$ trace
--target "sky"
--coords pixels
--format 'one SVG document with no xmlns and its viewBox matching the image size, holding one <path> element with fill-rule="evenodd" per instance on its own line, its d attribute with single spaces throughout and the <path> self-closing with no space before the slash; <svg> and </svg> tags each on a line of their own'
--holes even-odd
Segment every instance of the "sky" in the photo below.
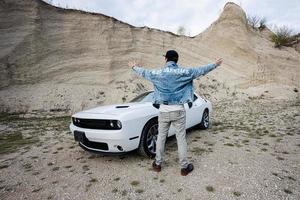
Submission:
<svg viewBox="0 0 300 200">
<path fill-rule="evenodd" d="M 146 26 L 176 33 L 179 27 L 182 26 L 185 28 L 185 34 L 189 36 L 195 36 L 203 31 L 218 18 L 222 11 L 224 6 L 228 0 L 44 0 L 45 2 L 50 1 L 53 5 L 65 8 L 69 8 L 78 9 L 91 12 L 100 13 L 110 16 L 122 21 L 138 27 Z M 230 2 L 234 2 L 241 6 L 247 14 L 254 16 L 254 15 L 267 18 L 267 24 L 270 27 L 286 25 L 296 33 L 300 33 L 300 0 L 233 0 Z"/>
</svg>

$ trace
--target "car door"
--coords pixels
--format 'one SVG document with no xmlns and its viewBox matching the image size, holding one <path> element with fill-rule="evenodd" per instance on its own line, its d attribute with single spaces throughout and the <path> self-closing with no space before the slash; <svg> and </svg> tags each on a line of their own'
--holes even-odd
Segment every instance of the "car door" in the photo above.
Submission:
<svg viewBox="0 0 300 200">
<path fill-rule="evenodd" d="M 196 125 L 196 124 L 200 123 L 202 116 L 201 110 L 203 110 L 203 105 L 201 97 L 200 99 L 195 93 L 194 96 L 193 101 L 193 105 L 190 109 L 187 104 L 185 105 L 186 113 L 186 127 L 189 128 Z"/>
</svg>

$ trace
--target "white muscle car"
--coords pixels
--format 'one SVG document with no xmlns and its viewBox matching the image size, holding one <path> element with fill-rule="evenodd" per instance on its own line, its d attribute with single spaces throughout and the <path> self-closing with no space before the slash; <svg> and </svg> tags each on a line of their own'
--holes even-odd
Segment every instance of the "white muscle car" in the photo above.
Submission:
<svg viewBox="0 0 300 200">
<path fill-rule="evenodd" d="M 131 151 L 137 149 L 140 154 L 151 157 L 155 156 L 157 133 L 158 135 L 158 118 L 159 110 L 153 106 L 152 101 L 153 95 L 153 91 L 148 91 L 138 96 L 128 103 L 114 105 L 102 106 L 79 112 L 73 115 L 72 116 L 72 121 L 70 125 L 70 129 L 73 134 L 75 139 L 83 149 L 95 152 L 119 154 Z M 194 126 L 198 125 L 203 129 L 207 129 L 209 125 L 209 114 L 212 110 L 211 103 L 194 93 L 194 100 L 193 105 L 190 109 L 186 103 L 184 106 L 186 110 L 186 128 L 190 128 Z M 171 126 L 168 137 L 175 134 L 174 127 Z"/>
</svg>

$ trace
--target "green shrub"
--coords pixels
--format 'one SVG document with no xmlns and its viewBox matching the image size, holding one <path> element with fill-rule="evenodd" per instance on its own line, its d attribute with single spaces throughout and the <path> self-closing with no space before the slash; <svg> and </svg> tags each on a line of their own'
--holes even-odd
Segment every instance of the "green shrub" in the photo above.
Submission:
<svg viewBox="0 0 300 200">
<path fill-rule="evenodd" d="M 280 27 L 276 27 L 275 26 L 274 31 L 271 36 L 271 41 L 275 43 L 275 47 L 278 48 L 279 48 L 283 46 L 290 46 L 292 42 L 293 39 L 291 35 L 292 35 L 292 29 L 291 29 L 286 26 L 282 26 Z"/>
</svg>

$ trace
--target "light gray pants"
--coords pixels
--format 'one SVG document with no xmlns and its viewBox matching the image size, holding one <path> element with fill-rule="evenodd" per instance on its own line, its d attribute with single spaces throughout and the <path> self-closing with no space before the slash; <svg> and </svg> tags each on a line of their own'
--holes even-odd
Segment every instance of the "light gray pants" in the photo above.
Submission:
<svg viewBox="0 0 300 200">
<path fill-rule="evenodd" d="M 179 160 L 181 167 L 182 168 L 186 168 L 189 163 L 188 164 L 187 157 L 187 151 L 186 132 L 185 127 L 186 129 L 186 114 L 185 110 L 177 110 L 179 111 L 163 112 L 159 112 L 158 123 L 159 128 L 158 126 L 159 131 L 157 140 L 156 153 L 156 164 L 161 165 L 164 159 L 165 149 L 165 144 L 166 140 L 171 124 L 174 126 L 176 135 L 177 143 L 178 148 Z"/>
</svg>

